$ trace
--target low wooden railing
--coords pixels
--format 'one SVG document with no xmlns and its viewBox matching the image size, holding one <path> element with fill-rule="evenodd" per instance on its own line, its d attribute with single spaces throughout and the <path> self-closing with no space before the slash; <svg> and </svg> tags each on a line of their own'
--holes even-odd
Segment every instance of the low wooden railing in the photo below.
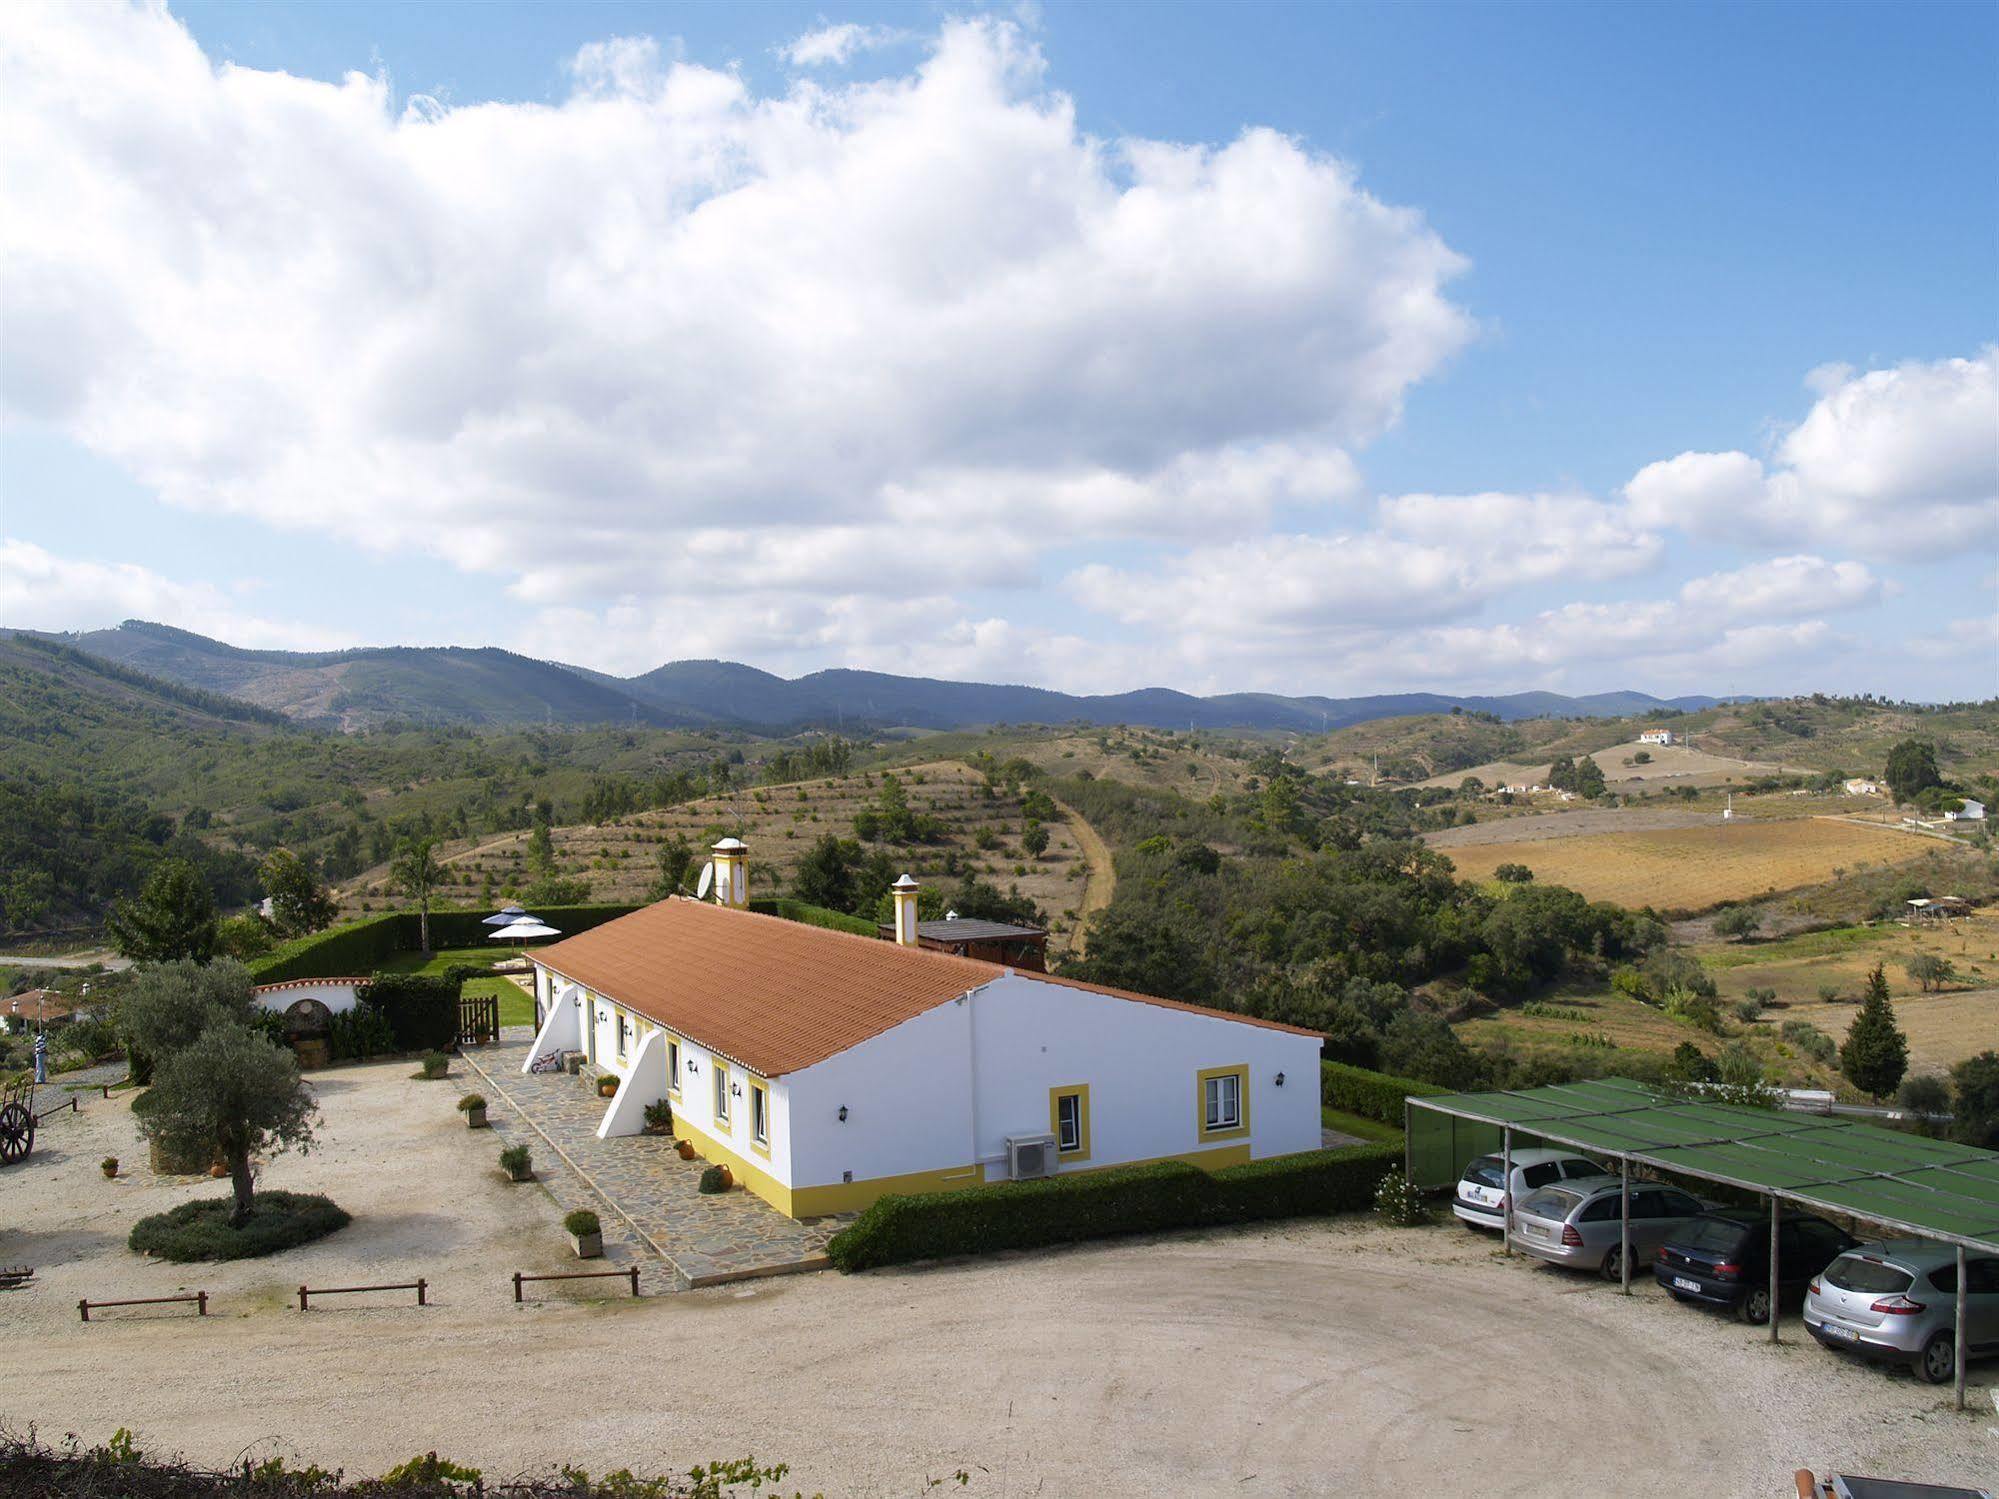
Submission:
<svg viewBox="0 0 1999 1499">
<path fill-rule="evenodd" d="M 207 1313 L 208 1294 L 203 1290 L 196 1293 L 149 1298 L 92 1301 L 86 1298 L 79 1301 L 80 1320 L 90 1322 L 90 1314 L 93 1309 L 183 1303 L 195 1303 L 198 1315 L 205 1317 Z"/>
<path fill-rule="evenodd" d="M 427 1279 L 421 1277 L 414 1282 L 326 1288 L 311 1288 L 302 1284 L 298 1289 L 299 1309 L 303 1311 L 309 1309 L 309 1297 L 388 1291 L 415 1290 L 417 1297 L 417 1305 L 427 1306 Z"/>
<path fill-rule="evenodd" d="M 515 1272 L 512 1277 L 515 1303 L 523 1303 L 523 1283 L 568 1280 L 591 1278 L 629 1278 L 631 1295 L 635 1298 L 639 1296 L 639 1267 L 633 1266 L 623 1270 L 584 1271 L 534 1275 Z"/>
</svg>

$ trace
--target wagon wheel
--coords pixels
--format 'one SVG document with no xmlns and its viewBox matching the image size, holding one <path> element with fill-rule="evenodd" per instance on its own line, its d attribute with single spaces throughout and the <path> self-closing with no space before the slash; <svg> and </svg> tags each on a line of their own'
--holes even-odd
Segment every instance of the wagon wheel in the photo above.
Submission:
<svg viewBox="0 0 1999 1499">
<path fill-rule="evenodd" d="M 25 1159 L 32 1149 L 35 1130 L 35 1117 L 23 1103 L 10 1102 L 0 1109 L 0 1165 L 11 1165 Z"/>
</svg>

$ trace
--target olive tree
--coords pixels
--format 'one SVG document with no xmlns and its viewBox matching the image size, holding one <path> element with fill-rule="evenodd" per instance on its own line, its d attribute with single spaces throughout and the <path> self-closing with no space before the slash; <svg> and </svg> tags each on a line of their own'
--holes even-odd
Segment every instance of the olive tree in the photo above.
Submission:
<svg viewBox="0 0 1999 1499">
<path fill-rule="evenodd" d="M 249 1026 L 257 1012 L 252 979 L 242 964 L 228 958 L 206 965 L 185 959 L 141 967 L 115 1007 L 114 1025 L 128 1052 L 133 1080 L 145 1083 L 154 1064 L 190 1045 L 217 1021 Z"/>
</svg>

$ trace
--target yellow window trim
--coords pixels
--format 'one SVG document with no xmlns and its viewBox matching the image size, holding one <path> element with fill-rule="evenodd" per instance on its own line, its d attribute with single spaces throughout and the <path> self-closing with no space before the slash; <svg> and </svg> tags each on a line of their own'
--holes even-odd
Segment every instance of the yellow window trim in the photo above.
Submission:
<svg viewBox="0 0 1999 1499">
<path fill-rule="evenodd" d="M 681 1038 L 667 1030 L 666 1035 L 666 1044 L 668 1048 L 668 1094 L 676 1099 L 682 1095 L 681 1072 L 684 1065 L 683 1043 Z"/>
<path fill-rule="evenodd" d="M 769 1137 L 771 1120 L 768 1083 L 751 1076 L 749 1084 L 752 1095 L 749 1117 L 750 1121 L 749 1140 L 751 1151 L 768 1160 L 771 1152 Z M 759 1099 L 766 1133 L 762 1141 L 757 1140 L 755 1125 L 759 1110 Z"/>
<path fill-rule="evenodd" d="M 718 1129 L 733 1137 L 733 1111 L 729 1103 L 729 1071 L 726 1064 L 711 1055 L 712 1088 L 711 1111 L 714 1122 Z"/>
<path fill-rule="evenodd" d="M 1091 1128 L 1090 1089 L 1088 1084 L 1054 1086 L 1049 1091 L 1050 1133 L 1055 1136 L 1058 1147 L 1058 1160 L 1063 1163 L 1082 1163 L 1091 1160 Z M 1064 1150 L 1061 1146 L 1060 1100 L 1072 1096 L 1079 1099 L 1078 1120 L 1078 1148 Z"/>
<path fill-rule="evenodd" d="M 1250 1133 L 1250 1103 L 1249 1070 L 1247 1063 L 1199 1070 L 1196 1082 L 1196 1113 L 1197 1139 L 1206 1142 L 1248 1137 Z M 1207 1126 L 1206 1104 L 1206 1085 L 1210 1080 L 1232 1075 L 1238 1078 L 1239 1121 L 1236 1125 L 1213 1129 Z"/>
</svg>

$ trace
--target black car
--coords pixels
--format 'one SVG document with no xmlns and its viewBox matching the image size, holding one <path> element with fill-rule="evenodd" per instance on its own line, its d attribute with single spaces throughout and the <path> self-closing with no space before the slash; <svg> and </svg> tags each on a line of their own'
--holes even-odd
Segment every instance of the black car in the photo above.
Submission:
<svg viewBox="0 0 1999 1499">
<path fill-rule="evenodd" d="M 1662 1245 L 1654 1261 L 1655 1279 L 1677 1300 L 1702 1302 L 1736 1309 L 1749 1322 L 1761 1324 L 1769 1315 L 1769 1219 L 1766 1211 L 1746 1208 L 1713 1210 L 1689 1220 Z M 1824 1218 L 1787 1211 L 1779 1217 L 1779 1291 L 1785 1303 L 1801 1301 L 1807 1284 L 1837 1257 L 1858 1242 Z"/>
</svg>

